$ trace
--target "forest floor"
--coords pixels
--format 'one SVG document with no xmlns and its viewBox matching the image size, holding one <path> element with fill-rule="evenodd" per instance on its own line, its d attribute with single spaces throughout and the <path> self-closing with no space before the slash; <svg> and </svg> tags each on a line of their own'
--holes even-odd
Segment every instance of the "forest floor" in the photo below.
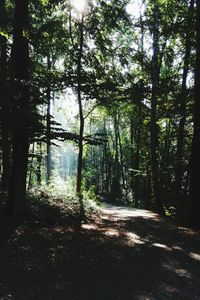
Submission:
<svg viewBox="0 0 200 300">
<path fill-rule="evenodd" d="M 126 300 L 140 300 L 144 299 L 155 300 L 181 299 L 186 300 L 200 299 L 200 233 L 192 230 L 177 226 L 151 212 L 144 210 L 126 208 L 105 204 L 100 215 L 94 217 L 86 224 L 81 224 L 77 222 L 66 223 L 62 221 L 50 224 L 34 219 L 27 220 L 10 231 L 10 237 L 3 237 L 0 248 L 0 300 L 29 300 L 33 299 L 42 300 L 97 300 L 110 300 L 115 299 Z"/>
</svg>

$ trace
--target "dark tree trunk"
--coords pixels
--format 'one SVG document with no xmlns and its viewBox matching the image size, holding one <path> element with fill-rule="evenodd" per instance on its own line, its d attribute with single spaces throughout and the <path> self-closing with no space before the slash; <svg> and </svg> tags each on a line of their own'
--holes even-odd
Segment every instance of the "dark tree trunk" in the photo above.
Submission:
<svg viewBox="0 0 200 300">
<path fill-rule="evenodd" d="M 107 146 L 107 142 L 105 142 L 103 148 L 103 156 L 102 173 L 102 192 L 103 194 L 106 190 L 106 185 L 107 171 L 108 167 Z M 104 131 L 105 137 L 107 132 L 106 129 L 106 123 L 104 118 Z"/>
<path fill-rule="evenodd" d="M 159 186 L 158 163 L 158 137 L 157 114 L 157 110 L 159 77 L 158 53 L 159 47 L 159 29 L 158 25 L 159 19 L 159 9 L 158 5 L 157 0 L 154 0 L 154 16 L 153 39 L 153 46 L 152 69 L 152 88 L 151 111 L 151 138 L 150 145 L 151 167 L 151 188 L 152 200 L 156 210 L 159 214 L 164 214 L 164 210 L 162 202 L 159 191 Z"/>
<path fill-rule="evenodd" d="M 140 156 L 141 136 L 141 107 L 140 105 L 136 108 L 138 113 L 137 116 L 138 120 L 136 124 L 133 123 L 133 118 L 131 121 L 131 161 L 133 172 L 132 170 L 131 183 L 132 191 L 134 195 L 135 205 L 135 207 L 138 207 L 139 201 L 139 191 L 140 181 L 139 177 L 140 161 Z M 135 147 L 135 152 L 134 150 Z"/>
<path fill-rule="evenodd" d="M 41 172 L 42 156 L 41 142 L 39 145 L 39 153 L 37 155 L 37 165 L 36 172 L 37 184 L 40 185 L 41 185 L 41 178 L 42 180 Z"/>
<path fill-rule="evenodd" d="M 28 188 L 27 188 L 28 190 L 32 188 L 32 178 L 34 170 L 34 163 L 35 147 L 35 143 L 33 143 L 32 149 L 31 158 L 29 162 L 29 169 L 28 167 L 29 171 L 29 175 L 28 184 Z"/>
<path fill-rule="evenodd" d="M 195 82 L 195 93 L 194 110 L 193 114 L 194 120 L 194 130 L 192 143 L 191 156 L 191 168 L 190 179 L 189 200 L 190 200 L 189 205 L 189 209 L 188 220 L 190 225 L 194 227 L 200 227 L 200 211 L 199 188 L 199 178 L 198 173 L 199 175 L 200 159 L 200 0 L 196 0 L 196 42 L 197 46 L 196 55 L 196 59 Z"/>
<path fill-rule="evenodd" d="M 80 42 L 78 58 L 77 74 L 78 88 L 78 92 L 77 90 L 78 95 L 79 115 L 80 126 L 79 129 L 79 144 L 78 142 L 79 150 L 78 157 L 77 176 L 77 191 L 76 189 L 77 194 L 81 196 L 82 192 L 81 189 L 82 177 L 83 157 L 83 144 L 84 124 L 84 120 L 82 104 L 81 85 L 81 80 L 82 64 L 83 44 L 83 17 L 80 24 L 79 23 L 80 37 Z"/>
<path fill-rule="evenodd" d="M 77 175 L 77 183 L 76 192 L 78 196 L 80 204 L 80 217 L 83 221 L 84 220 L 86 219 L 83 202 L 82 189 L 82 178 L 83 158 L 83 144 L 84 124 L 84 120 L 82 102 L 82 76 L 81 78 L 82 70 L 82 65 L 83 45 L 83 25 L 84 19 L 82 16 L 82 19 L 79 25 L 80 37 L 80 41 L 78 57 L 77 74 L 77 81 L 78 85 L 77 90 L 78 97 L 79 113 L 79 120 L 80 124 L 79 131 L 79 140 L 78 144 L 79 150 L 78 156 Z"/>
<path fill-rule="evenodd" d="M 189 9 L 188 20 L 188 26 L 187 28 L 188 30 L 186 34 L 185 49 L 185 54 L 183 70 L 181 91 L 180 100 L 178 104 L 179 106 L 179 113 L 180 119 L 178 131 L 177 148 L 175 172 L 175 197 L 177 212 L 177 216 L 180 221 L 183 221 L 184 210 L 183 201 L 183 196 L 181 192 L 182 188 L 183 170 L 183 157 L 184 141 L 184 137 L 186 117 L 186 111 L 187 89 L 187 78 L 189 69 L 189 65 L 191 49 L 191 28 L 190 30 L 191 15 L 193 10 L 194 4 L 194 0 L 191 0 Z"/>
<path fill-rule="evenodd" d="M 130 126 L 130 134 L 131 148 L 130 152 L 131 156 L 131 177 L 130 182 L 132 193 L 134 196 L 135 190 L 134 173 L 135 166 L 134 151 L 134 120 L 132 116 L 130 123 L 131 123 Z"/>
<path fill-rule="evenodd" d="M 121 179 L 119 159 L 119 128 L 118 119 L 116 115 L 114 118 L 114 123 L 115 141 L 114 143 L 115 147 L 115 153 L 113 171 L 113 178 L 111 188 L 111 194 L 110 196 L 112 200 L 121 200 L 121 188 L 120 179 Z"/>
<path fill-rule="evenodd" d="M 13 88 L 14 92 L 13 99 L 13 125 L 12 129 L 13 139 L 13 146 L 11 176 L 7 206 L 7 210 L 14 218 L 24 213 L 26 206 L 26 182 L 28 158 L 29 140 L 29 89 L 28 85 L 29 73 L 29 54 L 28 41 L 26 33 L 28 29 L 28 0 L 15 0 L 15 17 L 12 52 L 11 55 Z"/>
<path fill-rule="evenodd" d="M 9 179 L 10 169 L 10 141 L 9 126 L 8 122 L 9 118 L 9 99 L 7 91 L 7 40 L 5 36 L 1 35 L 0 36 L 0 106 L 2 118 L 1 117 L 1 121 L 2 149 L 2 165 L 3 169 L 2 176 L 2 190 L 4 191 L 8 190 Z M 6 23 L 5 16 L 6 15 L 5 8 L 5 0 L 1 0 L 0 3 L 0 28 L 4 29 L 5 31 L 6 27 Z"/>
<path fill-rule="evenodd" d="M 105 153 L 105 180 L 104 189 L 107 195 L 110 193 L 110 187 L 111 175 L 111 171 L 110 154 L 109 143 L 105 143 L 104 149 Z"/>
<path fill-rule="evenodd" d="M 120 162 L 121 175 L 123 188 L 124 190 L 126 189 L 125 180 L 124 170 L 123 155 L 123 150 L 121 140 L 121 136 L 119 128 L 119 125 L 118 126 L 118 136 L 119 146 Z M 119 124 L 119 120 L 118 119 L 118 124 Z"/>
<path fill-rule="evenodd" d="M 132 169 L 137 171 L 132 171 L 131 182 L 132 194 L 133 192 L 135 203 L 135 207 L 138 207 L 139 201 L 139 191 L 140 179 L 139 175 L 140 161 L 140 145 L 142 121 L 141 116 L 141 104 L 143 100 L 144 96 L 144 83 L 142 79 L 141 81 L 141 97 L 138 104 L 137 108 L 135 108 L 135 104 L 133 101 L 133 111 L 137 111 L 137 123 L 136 121 L 134 125 L 134 119 L 132 116 L 131 125 L 131 161 Z M 143 56 L 144 50 L 144 26 L 142 18 L 142 15 L 140 15 L 141 37 L 140 42 L 138 48 L 138 52 L 141 52 L 142 56 L 141 57 L 141 71 L 143 74 L 144 68 L 144 54 Z M 135 147 L 135 152 L 134 150 Z"/>
<path fill-rule="evenodd" d="M 141 156 L 140 152 L 141 146 L 142 123 L 142 110 L 141 103 L 143 102 L 144 98 L 144 81 L 142 78 L 141 83 L 141 97 L 140 102 L 137 108 L 137 121 L 136 138 L 135 140 L 136 144 L 135 163 L 135 169 L 138 170 L 138 175 L 135 176 L 135 193 L 134 191 L 135 197 L 135 205 L 137 208 L 139 204 L 140 192 L 140 178 L 141 178 L 140 174 Z M 143 75 L 144 69 L 144 26 L 143 22 L 142 15 L 140 15 L 141 33 L 141 41 L 139 47 L 139 52 L 140 50 L 142 54 L 141 61 L 141 71 Z"/>
<path fill-rule="evenodd" d="M 47 129 L 47 156 L 46 161 L 47 171 L 46 176 L 47 180 L 47 184 L 49 184 L 51 179 L 51 140 L 50 136 L 51 130 L 51 89 L 50 84 L 48 84 L 47 89 L 47 125 L 46 123 Z M 51 63 L 50 56 L 48 53 L 47 60 L 47 68 L 50 73 L 51 70 Z"/>
<path fill-rule="evenodd" d="M 138 207 L 139 199 L 139 187 L 140 183 L 139 179 L 140 177 L 139 173 L 140 167 L 140 149 L 141 143 L 140 145 L 141 133 L 141 108 L 139 105 L 138 110 L 138 122 L 137 126 L 136 141 L 136 145 L 135 162 L 135 168 L 137 171 L 137 173 L 135 177 L 135 206 Z"/>
</svg>

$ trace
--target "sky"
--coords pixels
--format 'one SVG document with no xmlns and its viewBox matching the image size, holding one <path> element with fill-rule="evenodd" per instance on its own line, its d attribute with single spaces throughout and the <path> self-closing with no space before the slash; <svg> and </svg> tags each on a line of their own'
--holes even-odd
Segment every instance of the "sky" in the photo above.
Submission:
<svg viewBox="0 0 200 300">
<path fill-rule="evenodd" d="M 130 2 L 127 6 L 127 11 L 128 13 L 136 18 L 138 18 L 140 15 L 140 11 L 142 4 L 142 0 L 130 0 Z M 82 13 L 86 7 L 87 5 L 87 0 L 71 0 L 71 3 L 73 7 L 74 7 L 78 14 Z"/>
<path fill-rule="evenodd" d="M 142 5 L 142 1 L 140 0 L 133 0 L 127 5 L 126 9 L 129 14 L 136 18 L 139 18 L 141 11 L 143 14 L 144 9 L 144 5 Z"/>
</svg>

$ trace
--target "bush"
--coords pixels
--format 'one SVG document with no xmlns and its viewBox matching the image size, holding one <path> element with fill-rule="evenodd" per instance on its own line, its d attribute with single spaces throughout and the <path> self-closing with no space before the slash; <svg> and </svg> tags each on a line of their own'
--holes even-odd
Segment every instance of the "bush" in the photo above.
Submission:
<svg viewBox="0 0 200 300">
<path fill-rule="evenodd" d="M 31 189 L 27 195 L 28 201 L 29 210 L 35 215 L 40 218 L 45 219 L 57 221 L 68 218 L 80 218 L 80 202 L 77 196 L 72 194 L 70 195 L 66 193 L 65 189 L 60 188 L 53 185 L 48 186 L 44 185 L 39 187 Z M 83 199 L 82 203 L 84 208 L 85 214 L 88 217 L 95 213 L 95 214 L 99 212 L 96 202 L 88 198 L 87 194 Z"/>
</svg>

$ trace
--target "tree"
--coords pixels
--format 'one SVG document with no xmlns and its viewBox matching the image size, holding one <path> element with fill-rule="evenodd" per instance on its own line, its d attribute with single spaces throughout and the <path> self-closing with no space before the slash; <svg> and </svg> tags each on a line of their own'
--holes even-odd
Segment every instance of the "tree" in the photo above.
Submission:
<svg viewBox="0 0 200 300">
<path fill-rule="evenodd" d="M 151 110 L 151 138 L 150 145 L 151 167 L 151 183 L 152 197 L 155 204 L 156 209 L 159 213 L 164 214 L 164 211 L 162 202 L 159 191 L 159 185 L 158 162 L 158 136 L 157 113 L 157 100 L 158 96 L 159 76 L 159 64 L 158 60 L 159 42 L 159 8 L 157 0 L 153 0 L 153 13 L 154 17 L 153 28 L 153 45 L 152 68 L 152 87 Z"/>
<path fill-rule="evenodd" d="M 180 118 L 178 131 L 176 160 L 175 173 L 175 198 L 177 205 L 177 215 L 179 219 L 183 219 L 184 210 L 183 203 L 182 187 L 183 167 L 183 157 L 184 141 L 186 117 L 187 85 L 187 79 L 189 71 L 189 67 L 191 52 L 191 30 L 190 26 L 191 18 L 193 11 L 194 4 L 194 0 L 190 0 L 190 5 L 188 9 L 188 17 L 186 21 L 186 26 L 187 26 L 186 30 L 185 45 L 185 53 L 183 69 L 182 78 L 180 99 L 180 103 L 178 104 L 179 108 L 179 118 Z"/>
<path fill-rule="evenodd" d="M 200 227 L 199 215 L 200 209 L 200 203 L 198 195 L 199 193 L 199 180 L 197 175 L 199 171 L 200 161 L 200 154 L 199 156 L 200 150 L 200 98 L 199 100 L 200 94 L 200 0 L 196 0 L 196 57 L 195 80 L 195 95 L 193 115 L 194 129 L 193 137 L 192 142 L 191 154 L 190 163 L 191 161 L 190 170 L 190 175 L 189 204 L 189 209 L 188 220 L 190 225 L 196 227 Z"/>
<path fill-rule="evenodd" d="M 79 24 L 79 28 L 80 40 L 78 53 L 77 72 L 77 94 L 78 98 L 79 114 L 79 119 L 80 123 L 79 128 L 79 141 L 78 145 L 79 151 L 78 156 L 77 175 L 77 189 L 76 191 L 79 196 L 82 197 L 81 192 L 82 173 L 83 155 L 83 144 L 84 124 L 84 120 L 82 104 L 82 95 L 81 97 L 82 92 L 81 88 L 82 82 L 81 78 L 82 76 L 82 66 L 83 46 L 83 40 L 84 36 L 83 29 L 84 18 L 82 14 L 82 18 Z"/>
<path fill-rule="evenodd" d="M 51 91 L 50 82 L 47 87 L 47 184 L 49 184 L 51 177 L 51 141 L 50 137 L 51 133 Z M 51 71 L 51 61 L 50 54 L 47 54 L 47 65 L 48 71 Z"/>
<path fill-rule="evenodd" d="M 9 175 L 10 165 L 10 146 L 9 123 L 8 121 L 9 117 L 9 100 L 8 91 L 7 86 L 8 88 L 8 84 L 7 73 L 8 75 L 7 67 L 8 63 L 7 50 L 6 25 L 6 11 L 5 2 L 4 0 L 0 2 L 0 31 L 1 29 L 0 36 L 0 99 L 1 117 L 2 115 L 1 122 L 2 145 L 2 168 L 3 166 L 2 175 L 2 190 L 8 190 Z"/>
<path fill-rule="evenodd" d="M 15 217 L 24 213 L 26 206 L 26 180 L 28 159 L 29 139 L 29 80 L 29 53 L 28 30 L 28 24 L 29 0 L 15 0 L 15 15 L 14 22 L 13 41 L 11 57 L 12 81 L 13 92 L 12 103 L 12 136 L 13 142 L 12 159 L 11 176 L 7 206 L 8 213 Z"/>
</svg>

